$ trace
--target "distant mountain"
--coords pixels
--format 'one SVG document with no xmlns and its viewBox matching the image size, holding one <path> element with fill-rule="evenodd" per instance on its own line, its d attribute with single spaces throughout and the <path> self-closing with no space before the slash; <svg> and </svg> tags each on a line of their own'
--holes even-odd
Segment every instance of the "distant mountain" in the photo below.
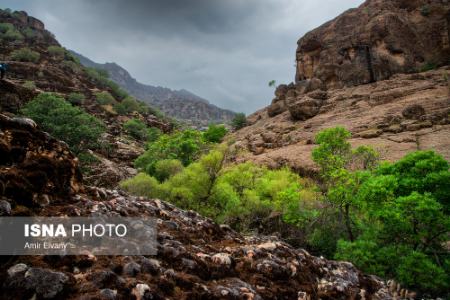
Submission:
<svg viewBox="0 0 450 300">
<path fill-rule="evenodd" d="M 212 122 L 217 123 L 229 123 L 236 113 L 220 108 L 212 104 L 207 100 L 200 97 L 184 89 L 178 90 L 173 90 L 168 88 L 143 84 L 139 82 L 130 75 L 128 71 L 115 63 L 105 63 L 103 64 L 97 63 L 78 53 L 72 51 L 73 54 L 80 59 L 80 61 L 84 66 L 97 68 L 105 70 L 109 73 L 110 78 L 135 97 L 152 105 L 157 107 L 167 115 L 183 122 L 199 127 L 205 126 Z"/>
</svg>

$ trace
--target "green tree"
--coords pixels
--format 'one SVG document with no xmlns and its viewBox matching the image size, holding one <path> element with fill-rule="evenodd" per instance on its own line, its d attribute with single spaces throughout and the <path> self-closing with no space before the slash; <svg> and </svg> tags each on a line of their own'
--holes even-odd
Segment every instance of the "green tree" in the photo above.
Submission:
<svg viewBox="0 0 450 300">
<path fill-rule="evenodd" d="M 238 130 L 246 126 L 247 125 L 247 121 L 246 117 L 244 113 L 237 113 L 232 120 L 232 127 L 236 130 Z"/>
<path fill-rule="evenodd" d="M 336 258 L 350 260 L 357 266 L 365 271 L 369 271 L 381 276 L 395 278 L 404 285 L 421 293 L 423 297 L 447 296 L 449 277 L 448 258 L 450 254 L 443 248 L 450 232 L 450 221 L 448 207 L 448 199 L 450 183 L 449 163 L 432 151 L 418 151 L 407 155 L 397 162 L 383 164 L 376 168 L 373 173 L 362 179 L 359 187 L 354 193 L 354 200 L 359 206 L 359 227 L 361 234 L 354 242 L 341 240 L 338 244 Z"/>
<path fill-rule="evenodd" d="M 101 121 L 90 115 L 78 108 L 71 105 L 62 98 L 53 94 L 48 93 L 44 93 L 39 95 L 23 107 L 22 114 L 34 120 L 46 131 L 58 138 L 66 142 L 74 152 L 78 153 L 86 149 L 98 147 L 98 140 L 105 131 L 105 126 Z"/>
<path fill-rule="evenodd" d="M 203 135 L 206 141 L 212 143 L 220 143 L 228 132 L 224 125 L 214 125 L 214 124 L 209 126 L 207 130 L 203 133 Z"/>
<path fill-rule="evenodd" d="M 135 160 L 135 166 L 139 169 L 147 172 L 148 174 L 153 175 L 155 170 L 155 165 L 159 160 L 168 159 L 179 159 L 185 167 L 200 157 L 200 152 L 205 146 L 201 132 L 194 130 L 185 130 L 169 134 L 164 134 L 159 136 L 157 140 L 148 144 L 146 152 Z"/>
<path fill-rule="evenodd" d="M 333 173 L 346 167 L 351 157 L 351 144 L 347 141 L 351 136 L 350 132 L 342 127 L 336 127 L 323 130 L 316 135 L 315 141 L 319 146 L 314 149 L 312 153 L 312 157 L 315 163 L 320 167 L 323 178 L 330 179 L 333 175 Z"/>
<path fill-rule="evenodd" d="M 276 80 L 270 80 L 268 84 L 269 87 L 275 87 L 276 85 Z"/>
</svg>

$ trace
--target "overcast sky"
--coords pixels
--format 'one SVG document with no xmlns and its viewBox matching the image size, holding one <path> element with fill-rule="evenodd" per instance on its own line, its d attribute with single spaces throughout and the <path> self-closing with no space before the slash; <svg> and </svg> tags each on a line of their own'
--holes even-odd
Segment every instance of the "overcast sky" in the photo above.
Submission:
<svg viewBox="0 0 450 300">
<path fill-rule="evenodd" d="M 133 77 L 143 83 L 178 89 L 184 88 L 221 107 L 250 113 L 269 104 L 273 97 L 273 88 L 268 87 L 268 82 L 275 79 L 277 83 L 288 83 L 294 80 L 296 42 L 302 35 L 350 8 L 359 6 L 364 0 L 2 0 L 2 9 L 7 7 L 17 10 L 23 10 L 42 20 L 63 46 L 76 51 L 97 62 L 115 62 L 128 70 Z"/>
</svg>

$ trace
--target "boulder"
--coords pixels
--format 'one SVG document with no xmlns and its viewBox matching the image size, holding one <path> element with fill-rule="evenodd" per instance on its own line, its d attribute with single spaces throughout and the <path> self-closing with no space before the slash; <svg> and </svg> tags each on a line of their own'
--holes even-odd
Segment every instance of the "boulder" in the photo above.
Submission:
<svg viewBox="0 0 450 300">
<path fill-rule="evenodd" d="M 295 120 L 301 120 L 303 121 L 312 118 L 318 114 L 322 105 L 322 101 L 311 98 L 307 96 L 302 97 L 302 98 L 291 104 L 290 103 L 288 107 L 291 117 Z"/>
</svg>

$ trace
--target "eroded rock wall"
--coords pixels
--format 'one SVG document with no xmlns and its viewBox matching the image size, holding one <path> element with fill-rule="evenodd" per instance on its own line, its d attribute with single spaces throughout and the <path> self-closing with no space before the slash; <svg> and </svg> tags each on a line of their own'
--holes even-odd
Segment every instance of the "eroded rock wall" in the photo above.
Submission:
<svg viewBox="0 0 450 300">
<path fill-rule="evenodd" d="M 333 20 L 308 33 L 298 41 L 298 46 L 296 55 L 297 65 L 296 82 L 314 78 L 320 79 L 327 88 L 336 88 L 365 84 L 390 78 L 393 74 L 416 72 L 424 67 L 439 66 L 449 63 L 450 55 L 449 31 L 450 27 L 450 2 L 445 0 L 370 0 L 357 8 L 349 10 Z"/>
</svg>

